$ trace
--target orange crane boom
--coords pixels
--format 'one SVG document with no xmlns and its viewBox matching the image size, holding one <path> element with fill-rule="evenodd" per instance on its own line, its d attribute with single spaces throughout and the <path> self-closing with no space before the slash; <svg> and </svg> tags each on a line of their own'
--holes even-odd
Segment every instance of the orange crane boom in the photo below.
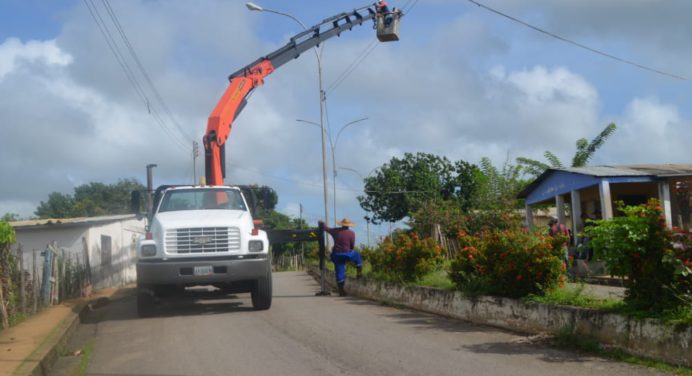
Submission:
<svg viewBox="0 0 692 376">
<path fill-rule="evenodd" d="M 203 144 L 205 148 L 205 163 L 206 185 L 223 185 L 225 176 L 225 144 L 231 131 L 233 122 L 244 107 L 248 96 L 255 88 L 263 84 L 264 78 L 276 69 L 326 40 L 365 22 L 376 17 L 377 13 L 372 6 L 365 6 L 355 10 L 330 17 L 291 38 L 287 44 L 266 56 L 259 59 L 234 73 L 229 76 L 229 85 L 209 117 L 206 132 L 203 138 Z M 382 31 L 378 29 L 378 37 Z"/>
</svg>

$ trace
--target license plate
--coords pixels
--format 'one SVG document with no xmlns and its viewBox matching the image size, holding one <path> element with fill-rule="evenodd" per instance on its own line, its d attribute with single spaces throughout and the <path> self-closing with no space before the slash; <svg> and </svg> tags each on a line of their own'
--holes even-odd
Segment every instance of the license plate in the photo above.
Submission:
<svg viewBox="0 0 692 376">
<path fill-rule="evenodd" d="M 213 267 L 211 266 L 195 266 L 194 269 L 194 275 L 197 276 L 203 276 L 212 275 L 213 273 Z"/>
</svg>

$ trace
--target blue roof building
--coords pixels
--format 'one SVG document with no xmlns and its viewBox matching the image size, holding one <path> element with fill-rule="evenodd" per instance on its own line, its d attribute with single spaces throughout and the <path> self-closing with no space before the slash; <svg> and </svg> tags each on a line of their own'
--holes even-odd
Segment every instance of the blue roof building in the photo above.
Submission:
<svg viewBox="0 0 692 376">
<path fill-rule="evenodd" d="M 600 166 L 556 169 L 547 170 L 518 194 L 518 198 L 525 199 L 527 227 L 533 225 L 532 209 L 539 205 L 554 204 L 557 210 L 557 218 L 561 223 L 565 223 L 565 205 L 569 205 L 573 234 L 579 233 L 583 229 L 582 215 L 592 219 L 610 219 L 616 214 L 614 202 L 621 201 L 628 205 L 637 205 L 645 202 L 650 198 L 656 198 L 661 202 L 668 227 L 675 225 L 685 229 L 690 227 L 690 188 L 692 188 L 692 164 L 663 164 L 661 165 L 634 165 Z"/>
</svg>

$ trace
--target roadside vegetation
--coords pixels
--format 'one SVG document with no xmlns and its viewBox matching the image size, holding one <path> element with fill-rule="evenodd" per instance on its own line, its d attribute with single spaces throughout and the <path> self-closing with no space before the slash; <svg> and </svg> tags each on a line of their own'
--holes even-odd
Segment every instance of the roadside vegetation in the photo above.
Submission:
<svg viewBox="0 0 692 376">
<path fill-rule="evenodd" d="M 528 302 L 567 305 L 617 312 L 631 317 L 659 319 L 671 324 L 690 325 L 692 321 L 692 234 L 678 229 L 670 231 L 666 228 L 660 205 L 654 200 L 639 206 L 618 206 L 619 215 L 609 220 L 594 221 L 585 234 L 591 238 L 590 244 L 597 260 L 602 260 L 612 276 L 622 278 L 626 289 L 624 299 L 599 299 L 584 293 L 583 288 L 566 288 L 567 274 L 563 245 L 569 240 L 561 236 L 549 237 L 546 228 L 528 230 L 523 226 L 521 211 L 525 205 L 515 197 L 529 182 L 549 168 L 560 168 L 564 165 L 552 152 L 546 152 L 547 163 L 517 157 L 517 165 L 507 161 L 500 167 L 493 166 L 486 157 L 477 165 L 423 153 L 405 154 L 403 158 L 393 158 L 364 180 L 365 194 L 358 198 L 363 209 L 368 212 L 372 223 L 407 221 L 408 229 L 398 230 L 374 247 L 363 251 L 364 258 L 371 268 L 368 276 L 381 280 L 459 290 L 468 296 L 491 295 L 524 299 Z M 615 124 L 608 124 L 593 140 L 581 139 L 576 141 L 576 151 L 570 166 L 577 167 L 585 166 L 595 153 L 616 130 Z"/>
</svg>

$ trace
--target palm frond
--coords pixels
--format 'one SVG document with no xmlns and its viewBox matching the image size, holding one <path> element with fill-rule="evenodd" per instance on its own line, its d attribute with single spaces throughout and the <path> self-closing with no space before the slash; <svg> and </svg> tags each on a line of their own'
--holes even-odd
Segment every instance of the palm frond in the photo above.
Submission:
<svg viewBox="0 0 692 376">
<path fill-rule="evenodd" d="M 575 158 L 573 160 L 573 167 L 581 167 L 586 165 L 593 155 L 605 142 L 615 131 L 617 127 L 615 123 L 609 123 L 583 150 L 579 148 L 576 155 L 575 153 Z"/>
<path fill-rule="evenodd" d="M 546 159 L 550 162 L 552 168 L 563 168 L 563 166 L 560 160 L 559 159 L 556 155 L 549 151 L 545 151 L 544 155 Z"/>
<path fill-rule="evenodd" d="M 550 166 L 542 162 L 532 159 L 524 157 L 516 157 L 516 162 L 523 168 L 523 172 L 534 177 L 538 177 L 545 171 L 550 168 Z"/>
</svg>

